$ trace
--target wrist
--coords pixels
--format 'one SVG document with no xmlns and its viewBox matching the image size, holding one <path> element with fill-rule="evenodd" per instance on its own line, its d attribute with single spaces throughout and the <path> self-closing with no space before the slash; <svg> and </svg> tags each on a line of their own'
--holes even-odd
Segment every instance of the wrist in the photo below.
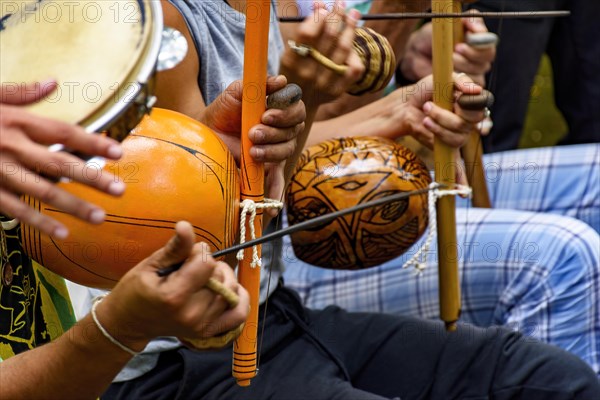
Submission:
<svg viewBox="0 0 600 400">
<path fill-rule="evenodd" d="M 92 317 L 97 328 L 102 334 L 105 340 L 109 341 L 114 346 L 124 352 L 128 353 L 133 356 L 142 351 L 152 338 L 145 334 L 144 330 L 134 324 L 130 318 L 120 317 L 117 309 L 112 306 L 108 295 L 105 298 L 96 300 L 92 308 Z"/>
<path fill-rule="evenodd" d="M 377 108 L 369 119 L 355 125 L 355 130 L 368 132 L 368 135 L 373 135 L 383 137 L 394 140 L 407 134 L 406 123 L 406 107 L 404 103 L 395 101 L 388 96 L 381 101 L 381 107 Z"/>
<path fill-rule="evenodd" d="M 415 114 L 414 110 L 412 106 L 407 106 L 400 109 L 397 114 L 398 125 L 396 129 L 396 138 L 401 137 L 410 136 L 413 132 L 413 122 L 415 118 Z"/>
<path fill-rule="evenodd" d="M 402 102 L 400 106 L 394 107 L 393 112 L 394 116 L 390 117 L 390 123 L 393 124 L 389 127 L 394 131 L 393 139 L 396 139 L 400 137 L 412 135 L 413 131 L 413 125 L 419 113 L 417 109 L 412 105 L 406 102 Z"/>
<path fill-rule="evenodd" d="M 316 88 L 315 80 L 309 77 L 305 78 L 301 77 L 296 71 L 291 60 L 295 60 L 296 56 L 290 57 L 286 54 L 282 59 L 279 74 L 283 75 L 287 78 L 288 84 L 292 83 L 298 85 L 302 91 L 302 101 L 305 103 L 306 107 L 318 107 L 325 101 L 320 101 L 323 97 Z"/>
</svg>

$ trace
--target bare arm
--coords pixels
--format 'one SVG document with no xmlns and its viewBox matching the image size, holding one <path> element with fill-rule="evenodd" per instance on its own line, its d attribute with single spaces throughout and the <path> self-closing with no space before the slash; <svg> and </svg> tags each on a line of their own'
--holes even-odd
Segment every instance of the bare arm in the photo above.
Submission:
<svg viewBox="0 0 600 400">
<path fill-rule="evenodd" d="M 407 88 L 401 88 L 396 91 L 393 96 L 387 96 L 353 111 L 338 117 L 315 123 L 312 128 L 311 134 L 307 143 L 307 147 L 320 142 L 338 137 L 365 136 L 380 136 L 394 139 L 411 133 L 411 125 L 409 118 L 419 110 L 415 106 L 405 101 Z"/>
<path fill-rule="evenodd" d="M 175 336 L 183 338 L 204 338 L 228 331 L 244 321 L 248 312 L 248 295 L 238 284 L 230 267 L 211 258 L 207 244 L 194 244 L 195 237 L 192 226 L 188 223 L 179 222 L 176 227 L 176 234 L 165 246 L 143 261 L 125 275 L 113 290 L 97 307 L 97 317 L 105 329 L 117 340 L 134 351 L 141 351 L 150 339 L 160 336 Z M 89 314 L 63 335 L 53 342 L 10 358 L 0 363 L 0 399 L 36 399 L 59 398 L 96 399 L 108 386 L 114 377 L 132 356 L 111 342 L 99 331 Z M 231 309 L 221 296 L 206 288 L 205 284 L 212 276 L 240 297 L 240 303 Z M 164 278 L 157 276 L 156 270 L 179 262 L 185 262 L 179 270 Z"/>
<path fill-rule="evenodd" d="M 92 399 L 97 398 L 111 382 L 114 377 L 130 359 L 129 355 L 104 338 L 88 315 L 62 336 L 53 342 L 10 358 L 0 363 L 0 397 L 4 399 L 40 399 L 50 397 Z"/>
<path fill-rule="evenodd" d="M 457 148 L 463 145 L 475 124 L 483 119 L 483 112 L 465 111 L 456 106 L 456 114 L 439 108 L 432 103 L 433 90 L 431 77 L 427 77 L 413 85 L 398 89 L 391 94 L 373 103 L 352 112 L 330 120 L 314 124 L 307 146 L 337 137 L 354 136 L 379 136 L 391 139 L 396 139 L 403 136 L 410 135 L 427 147 L 432 148 L 434 135 L 438 137 L 449 145 Z M 477 86 L 466 76 L 460 77 L 456 75 L 456 91 L 469 94 L 477 94 L 481 92 L 481 87 Z"/>
<path fill-rule="evenodd" d="M 196 82 L 198 78 L 200 70 L 200 64 L 195 45 L 184 19 L 179 12 L 172 4 L 165 0 L 161 0 L 164 17 L 164 24 L 180 31 L 186 39 L 188 44 L 188 51 L 183 61 L 172 69 L 160 72 L 157 76 L 157 84 L 156 88 L 157 100 L 157 107 L 164 108 L 177 111 L 196 119 L 200 119 L 206 107 L 200 90 Z"/>
</svg>

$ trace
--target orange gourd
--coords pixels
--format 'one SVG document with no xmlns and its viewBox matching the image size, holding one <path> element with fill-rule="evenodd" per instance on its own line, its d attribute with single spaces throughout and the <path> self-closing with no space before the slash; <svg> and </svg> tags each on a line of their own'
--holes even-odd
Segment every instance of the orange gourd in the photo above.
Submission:
<svg viewBox="0 0 600 400">
<path fill-rule="evenodd" d="M 287 192 L 287 214 L 290 225 L 393 194 L 427 188 L 431 182 L 430 174 L 423 162 L 410 150 L 390 140 L 372 137 L 358 137 L 332 140 L 310 147 L 302 155 Z M 421 194 L 341 217 L 331 222 L 292 234 L 291 238 L 295 254 L 301 260 L 320 267 L 335 269 L 361 269 L 376 266 L 402 254 L 417 241 L 426 229 L 428 221 L 428 194 Z"/>
<path fill-rule="evenodd" d="M 206 242 L 215 251 L 231 246 L 236 238 L 239 225 L 239 209 L 240 187 L 237 166 L 227 147 L 213 131 L 195 120 L 173 111 L 154 109 L 131 133 L 123 142 L 124 156 L 117 162 L 107 162 L 103 169 L 86 168 L 87 174 L 114 173 L 127 184 L 126 193 L 118 198 L 106 195 L 81 184 L 72 182 L 58 183 L 62 188 L 105 209 L 107 219 L 100 225 L 90 225 L 32 198 L 24 199 L 30 204 L 67 225 L 71 233 L 65 241 L 42 234 L 30 226 L 22 225 L 22 244 L 27 253 L 34 259 L 49 269 L 75 282 L 93 287 L 110 288 L 131 268 L 165 244 L 172 235 L 175 222 L 186 219 L 193 225 L 197 240 Z"/>
</svg>

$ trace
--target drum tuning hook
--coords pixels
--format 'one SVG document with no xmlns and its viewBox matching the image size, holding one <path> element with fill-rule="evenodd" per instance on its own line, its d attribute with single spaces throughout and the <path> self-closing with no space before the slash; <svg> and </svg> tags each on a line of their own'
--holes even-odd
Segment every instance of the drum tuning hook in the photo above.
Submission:
<svg viewBox="0 0 600 400">
<path fill-rule="evenodd" d="M 162 33 L 161 44 L 156 68 L 159 72 L 173 68 L 181 62 L 187 54 L 188 48 L 188 44 L 186 39 L 178 30 L 168 27 L 164 27 Z"/>
</svg>

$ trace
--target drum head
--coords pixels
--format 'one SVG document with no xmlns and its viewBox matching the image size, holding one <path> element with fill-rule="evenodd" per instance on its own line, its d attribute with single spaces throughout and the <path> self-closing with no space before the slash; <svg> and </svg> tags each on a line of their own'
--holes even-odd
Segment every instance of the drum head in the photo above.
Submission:
<svg viewBox="0 0 600 400">
<path fill-rule="evenodd" d="M 145 10 L 145 1 L 137 0 L 102 1 L 85 0 L 76 2 L 59 0 L 25 1 L 0 0 L 1 12 L 0 31 L 0 80 L 6 91 L 13 90 L 19 85 L 55 79 L 59 85 L 58 89 L 42 101 L 27 107 L 34 113 L 72 123 L 79 123 L 119 96 L 128 82 L 132 70 L 139 62 L 148 41 L 149 30 L 145 26 L 148 22 L 149 15 Z"/>
</svg>

